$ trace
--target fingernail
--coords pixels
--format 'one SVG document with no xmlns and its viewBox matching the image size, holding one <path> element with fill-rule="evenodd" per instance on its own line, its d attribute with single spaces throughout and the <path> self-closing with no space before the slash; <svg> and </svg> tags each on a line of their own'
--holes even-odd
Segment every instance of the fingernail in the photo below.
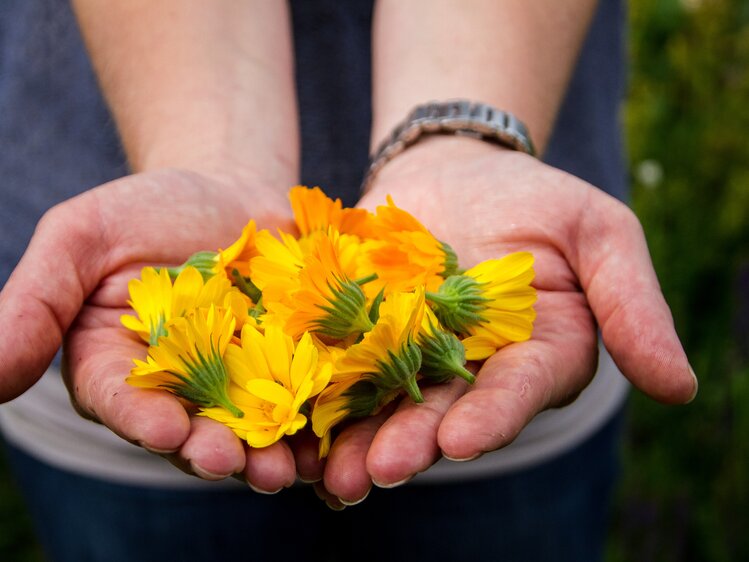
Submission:
<svg viewBox="0 0 749 562">
<path fill-rule="evenodd" d="M 692 376 L 694 380 L 694 388 L 693 392 L 691 396 L 686 403 L 690 403 L 694 400 L 698 393 L 699 387 L 699 383 L 695 373 L 693 369 L 690 364 L 689 369 L 689 371 Z"/>
<path fill-rule="evenodd" d="M 168 449 L 160 449 L 152 447 L 141 441 L 139 441 L 138 444 L 139 446 L 152 453 L 162 455 L 172 454 L 178 451 L 180 448 Z"/>
<path fill-rule="evenodd" d="M 254 492 L 265 495 L 272 495 L 276 494 L 281 491 L 283 487 L 276 489 L 278 490 L 270 491 L 261 489 L 255 486 L 248 481 L 247 484 Z"/>
<path fill-rule="evenodd" d="M 301 477 L 297 477 L 301 483 L 308 484 L 313 484 L 322 480 L 322 478 L 320 477 L 313 479 L 305 479 Z"/>
<path fill-rule="evenodd" d="M 326 500 L 325 502 L 328 508 L 334 511 L 339 511 L 337 512 L 343 511 L 346 507 L 346 505 L 342 504 L 337 504 L 333 503 L 330 501 Z"/>
<path fill-rule="evenodd" d="M 462 458 L 452 457 L 447 455 L 443 453 L 443 457 L 448 460 L 455 462 L 465 462 L 474 460 L 480 457 L 480 456 L 484 453 L 480 452 L 472 456 Z"/>
<path fill-rule="evenodd" d="M 411 475 L 406 478 L 402 480 L 396 482 L 390 483 L 385 483 L 379 482 L 373 479 L 373 484 L 380 488 L 391 489 L 400 486 L 406 483 L 412 479 L 414 475 Z"/>
<path fill-rule="evenodd" d="M 230 476 L 232 474 L 217 474 L 207 470 L 203 468 L 199 465 L 190 460 L 190 467 L 193 472 L 202 479 L 215 481 L 218 480 L 222 480 Z"/>
<path fill-rule="evenodd" d="M 363 497 L 357 500 L 351 501 L 345 500 L 339 497 L 337 498 L 339 502 L 345 506 L 353 506 L 358 504 L 364 501 L 368 496 L 371 490 L 371 486 L 366 492 Z"/>
</svg>

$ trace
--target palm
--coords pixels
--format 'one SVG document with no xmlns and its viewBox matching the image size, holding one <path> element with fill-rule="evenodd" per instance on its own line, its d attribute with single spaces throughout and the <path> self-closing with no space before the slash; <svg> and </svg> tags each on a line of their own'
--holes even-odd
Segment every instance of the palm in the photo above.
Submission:
<svg viewBox="0 0 749 562">
<path fill-rule="evenodd" d="M 372 479 L 385 485 L 402 481 L 433 464 L 441 455 L 466 460 L 508 444 L 540 410 L 568 403 L 587 385 L 594 373 L 597 359 L 596 326 L 600 326 L 604 341 L 622 370 L 636 386 L 658 399 L 673 402 L 688 400 L 693 388 L 689 368 L 655 278 L 638 222 L 624 206 L 587 184 L 524 155 L 496 149 L 474 141 L 441 139 L 429 145 L 414 147 L 387 166 L 361 204 L 370 207 L 380 203 L 391 193 L 397 205 L 414 213 L 440 239 L 452 245 L 464 267 L 520 249 L 534 253 L 536 277 L 533 285 L 538 289 L 537 319 L 531 341 L 506 346 L 484 363 L 472 388 L 460 382 L 427 390 L 427 408 L 404 401 L 392 416 L 366 421 L 345 430 L 334 444 L 325 473 L 325 484 L 333 494 L 347 499 L 361 497 Z M 343 464 L 359 467 L 354 472 Z"/>
<path fill-rule="evenodd" d="M 102 422 L 124 438 L 154 451 L 168 454 L 177 465 L 211 479 L 243 470 L 260 487 L 275 489 L 278 478 L 287 479 L 294 468 L 287 450 L 266 450 L 261 456 L 271 464 L 277 460 L 284 465 L 269 479 L 252 472 L 264 463 L 247 467 L 245 450 L 230 430 L 207 419 L 191 419 L 177 398 L 164 392 L 139 389 L 127 385 L 124 380 L 132 365 L 132 358 L 145 356 L 145 345 L 121 326 L 119 318 L 127 309 L 127 283 L 145 265 L 178 264 L 195 251 L 225 247 L 234 240 L 251 215 L 268 226 L 280 226 L 288 220 L 285 201 L 268 189 L 262 194 L 247 185 L 248 193 L 263 195 L 251 209 L 242 202 L 244 185 L 239 190 L 229 182 L 218 182 L 196 174 L 168 171 L 126 177 L 91 191 L 56 208 L 41 223 L 24 258 L 2 292 L 2 315 L 22 309 L 31 320 L 0 343 L 6 361 L 0 374 L 6 400 L 31 385 L 44 370 L 65 333 L 63 367 L 69 389 L 79 413 Z M 17 353 L 22 341 L 35 341 L 36 355 Z M 57 283 L 43 283 L 44 276 L 54 273 Z M 13 377 L 13 373 L 26 373 L 26 377 Z"/>
</svg>

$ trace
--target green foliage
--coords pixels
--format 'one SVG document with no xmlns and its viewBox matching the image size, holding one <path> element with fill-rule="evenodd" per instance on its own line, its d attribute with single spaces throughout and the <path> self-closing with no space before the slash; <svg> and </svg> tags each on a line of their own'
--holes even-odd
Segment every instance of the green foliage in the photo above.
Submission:
<svg viewBox="0 0 749 562">
<path fill-rule="evenodd" d="M 619 494 L 615 528 L 609 543 L 609 561 L 722 561 L 749 559 L 749 451 L 745 442 L 749 439 L 749 154 L 749 4 L 743 0 L 633 0 L 630 5 L 632 69 L 630 94 L 625 114 L 633 179 L 635 209 L 642 221 L 662 287 L 673 312 L 675 323 L 702 386 L 696 401 L 686 407 L 662 407 L 637 394 L 631 401 L 630 430 L 624 453 L 624 480 Z"/>
</svg>

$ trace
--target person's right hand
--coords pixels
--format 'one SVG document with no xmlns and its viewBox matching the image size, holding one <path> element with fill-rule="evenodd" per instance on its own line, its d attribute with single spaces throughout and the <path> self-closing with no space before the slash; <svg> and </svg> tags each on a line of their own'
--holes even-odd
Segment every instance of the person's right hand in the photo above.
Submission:
<svg viewBox="0 0 749 562">
<path fill-rule="evenodd" d="M 235 178 L 218 179 L 183 170 L 161 170 L 124 177 L 91 190 L 49 210 L 40 222 L 24 255 L 0 294 L 0 323 L 4 328 L 0 344 L 0 402 L 11 400 L 32 386 L 48 367 L 60 345 L 64 344 L 63 371 L 74 405 L 81 415 L 101 422 L 124 439 L 166 456 L 181 469 L 207 479 L 218 479 L 240 472 L 254 488 L 271 492 L 294 483 L 295 471 L 293 457 L 285 442 L 263 449 L 248 449 L 227 427 L 206 418 L 190 417 L 176 397 L 164 391 L 135 388 L 125 382 L 135 357 L 144 358 L 146 349 L 140 339 L 120 325 L 120 316 L 127 311 L 127 283 L 146 265 L 178 265 L 195 251 L 225 248 L 238 237 L 245 223 L 253 217 L 261 228 L 289 227 L 290 211 L 284 192 L 259 179 L 241 182 Z"/>
</svg>

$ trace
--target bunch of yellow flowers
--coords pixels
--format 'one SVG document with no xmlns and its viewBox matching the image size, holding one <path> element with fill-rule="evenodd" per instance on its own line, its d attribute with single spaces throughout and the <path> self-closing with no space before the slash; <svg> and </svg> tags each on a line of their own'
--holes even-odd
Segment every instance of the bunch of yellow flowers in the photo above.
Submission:
<svg viewBox="0 0 749 562">
<path fill-rule="evenodd" d="M 279 230 L 277 237 L 249 221 L 238 240 L 225 250 L 199 252 L 178 268 L 143 268 L 140 279 L 129 281 L 130 304 L 136 315 L 122 315 L 123 326 L 136 332 L 149 346 L 146 361 L 137 360 L 126 382 L 139 387 L 165 389 L 198 406 L 199 414 L 224 423 L 252 447 L 265 447 L 303 428 L 309 420 L 320 441 L 320 457 L 327 455 L 334 426 L 347 419 L 372 415 L 404 393 L 417 403 L 424 401 L 418 384 L 447 382 L 457 376 L 472 384 L 474 376 L 465 366 L 468 360 L 483 360 L 508 343 L 530 339 L 534 320 L 533 255 L 524 251 L 485 261 L 463 272 L 450 245 L 436 239 L 418 220 L 389 200 L 373 214 L 363 209 L 343 208 L 340 200 L 331 200 L 320 189 L 297 186 L 289 194 L 299 237 Z"/>
</svg>

